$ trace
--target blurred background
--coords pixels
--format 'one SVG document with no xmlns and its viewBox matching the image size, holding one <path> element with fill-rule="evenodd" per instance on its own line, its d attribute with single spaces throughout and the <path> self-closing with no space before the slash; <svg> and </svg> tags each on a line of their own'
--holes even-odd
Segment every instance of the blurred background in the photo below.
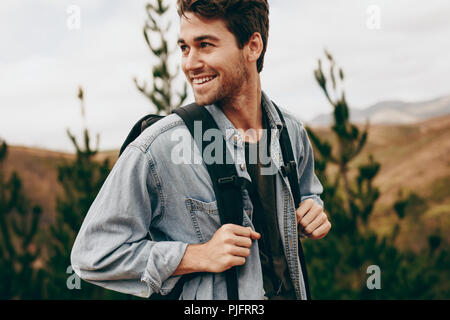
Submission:
<svg viewBox="0 0 450 320">
<path fill-rule="evenodd" d="M 323 198 L 333 227 L 327 238 L 317 241 L 303 239 L 313 299 L 450 299 L 450 89 L 448 78 L 450 74 L 450 23 L 450 2 L 443 0 L 422 1 L 416 0 L 383 1 L 379 0 L 270 1 L 269 43 L 261 76 L 263 90 L 276 102 L 297 116 L 306 126 L 315 152 L 316 172 L 325 188 Z M 164 114 L 181 105 L 193 102 L 193 96 L 179 67 L 181 56 L 176 46 L 179 24 L 175 0 L 94 1 L 4 0 L 0 3 L 0 167 L 0 299 L 128 299 L 132 297 L 95 287 L 77 278 L 70 266 L 70 250 L 83 218 L 116 160 L 121 145 L 134 123 L 148 113 Z"/>
</svg>

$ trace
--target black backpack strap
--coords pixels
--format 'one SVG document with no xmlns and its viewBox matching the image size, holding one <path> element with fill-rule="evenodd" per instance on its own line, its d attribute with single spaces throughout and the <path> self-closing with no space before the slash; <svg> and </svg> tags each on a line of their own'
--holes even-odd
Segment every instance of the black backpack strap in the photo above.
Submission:
<svg viewBox="0 0 450 320">
<path fill-rule="evenodd" d="M 283 127 L 280 133 L 280 142 L 283 158 L 284 165 L 280 168 L 283 176 L 288 177 L 289 182 L 294 200 L 296 209 L 300 204 L 301 200 L 299 184 L 299 181 L 297 173 L 297 162 L 295 159 L 289 135 L 284 118 L 281 112 L 274 102 L 272 102 L 276 109 L 280 118 L 281 122 L 283 123 Z"/>
<path fill-rule="evenodd" d="M 242 189 L 245 185 L 246 179 L 238 176 L 236 170 L 234 162 L 230 164 L 226 163 L 226 159 L 232 159 L 226 146 L 225 138 L 223 144 L 223 163 L 219 163 L 205 164 L 213 184 L 214 191 L 216 196 L 221 223 L 226 224 L 230 223 L 239 225 L 243 225 L 243 214 Z M 196 143 L 197 143 L 202 155 L 206 145 L 202 138 L 205 131 L 209 129 L 219 129 L 216 123 L 210 113 L 206 109 L 195 104 L 176 109 L 173 112 L 179 115 L 184 121 Z M 238 290 L 237 269 L 234 267 L 225 272 L 227 287 L 228 300 L 239 300 Z M 202 121 L 202 137 L 194 137 L 194 121 Z"/>
<path fill-rule="evenodd" d="M 153 114 L 148 114 L 139 120 L 133 127 L 129 133 L 126 139 L 120 148 L 119 157 L 130 143 L 134 141 L 145 129 L 151 125 L 164 117 L 164 116 Z"/>
<path fill-rule="evenodd" d="M 280 133 L 280 143 L 282 151 L 284 165 L 281 168 L 282 173 L 285 177 L 287 176 L 288 178 L 295 204 L 295 209 L 301 203 L 301 198 L 298 175 L 297 172 L 297 165 L 292 148 L 291 142 L 284 118 L 281 112 L 276 104 L 272 100 L 272 102 L 276 109 L 280 119 L 283 123 L 283 127 Z M 311 298 L 308 278 L 304 254 L 301 242 L 299 239 L 298 244 L 298 252 L 304 280 L 307 299 L 310 300 Z"/>
</svg>

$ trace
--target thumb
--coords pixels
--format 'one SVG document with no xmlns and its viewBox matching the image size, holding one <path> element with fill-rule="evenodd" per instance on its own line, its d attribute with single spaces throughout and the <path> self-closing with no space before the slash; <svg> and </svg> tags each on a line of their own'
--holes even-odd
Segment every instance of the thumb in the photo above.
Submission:
<svg viewBox="0 0 450 320">
<path fill-rule="evenodd" d="M 251 239 L 256 240 L 261 238 L 261 234 L 253 230 L 249 227 L 248 228 L 251 232 L 250 237 Z"/>
</svg>

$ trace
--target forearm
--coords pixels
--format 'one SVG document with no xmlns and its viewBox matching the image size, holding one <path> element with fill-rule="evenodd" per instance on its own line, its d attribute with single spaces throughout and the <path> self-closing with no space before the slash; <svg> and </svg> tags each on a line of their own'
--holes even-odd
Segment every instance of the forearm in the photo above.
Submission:
<svg viewBox="0 0 450 320">
<path fill-rule="evenodd" d="M 172 275 L 180 275 L 198 272 L 203 272 L 207 271 L 206 268 L 206 264 L 204 261 L 205 257 L 204 250 L 204 244 L 191 244 L 186 247 L 185 253 L 180 263 L 175 271 Z"/>
<path fill-rule="evenodd" d="M 114 243 L 109 243 L 103 239 L 102 243 L 107 245 L 93 247 L 88 244 L 93 242 L 92 237 L 82 235 L 75 242 L 71 256 L 72 268 L 84 280 L 109 289 L 130 294 L 147 297 L 153 293 L 165 289 L 171 288 L 171 275 L 179 264 L 185 252 L 187 245 L 181 242 L 171 242 L 165 241 L 157 242 L 144 240 L 131 244 L 120 245 L 121 239 Z M 103 233 L 96 233 L 97 238 L 103 238 Z"/>
</svg>

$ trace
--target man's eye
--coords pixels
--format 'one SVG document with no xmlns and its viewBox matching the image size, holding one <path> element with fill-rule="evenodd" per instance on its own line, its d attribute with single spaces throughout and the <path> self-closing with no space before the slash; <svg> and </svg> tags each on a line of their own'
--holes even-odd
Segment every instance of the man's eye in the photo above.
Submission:
<svg viewBox="0 0 450 320">
<path fill-rule="evenodd" d="M 180 49 L 183 54 L 185 54 L 189 52 L 189 47 L 187 45 L 183 44 L 181 46 L 180 44 Z"/>
<path fill-rule="evenodd" d="M 212 46 L 212 44 L 207 42 L 201 42 L 200 45 L 202 48 L 209 47 L 207 46 Z"/>
</svg>

